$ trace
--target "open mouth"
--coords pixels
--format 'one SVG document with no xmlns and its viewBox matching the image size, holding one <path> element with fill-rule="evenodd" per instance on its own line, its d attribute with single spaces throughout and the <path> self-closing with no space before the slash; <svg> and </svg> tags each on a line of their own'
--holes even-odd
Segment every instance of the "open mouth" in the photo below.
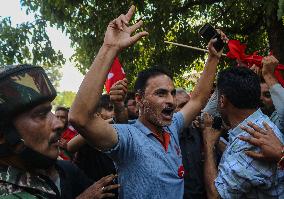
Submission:
<svg viewBox="0 0 284 199">
<path fill-rule="evenodd" d="M 164 108 L 162 111 L 162 115 L 168 119 L 171 119 L 173 115 L 174 111 L 174 109 L 170 107 L 166 107 L 168 108 Z"/>
</svg>

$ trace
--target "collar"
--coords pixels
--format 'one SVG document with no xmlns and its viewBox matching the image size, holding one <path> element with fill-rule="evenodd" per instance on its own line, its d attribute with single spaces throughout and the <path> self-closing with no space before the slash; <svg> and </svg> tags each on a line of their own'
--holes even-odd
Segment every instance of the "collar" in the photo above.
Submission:
<svg viewBox="0 0 284 199">
<path fill-rule="evenodd" d="M 263 117 L 263 114 L 259 108 L 258 110 L 257 110 L 252 114 L 240 123 L 233 129 L 231 129 L 228 131 L 229 135 L 229 143 L 232 143 L 235 139 L 236 138 L 240 136 L 240 134 L 244 132 L 240 127 L 241 126 L 247 126 L 247 123 L 250 121 L 254 123 L 255 123 L 255 121 L 259 119 L 261 117 Z"/>
<path fill-rule="evenodd" d="M 24 189 L 25 188 L 34 189 L 39 191 L 42 192 L 53 195 L 57 195 L 56 194 L 46 181 L 38 175 L 30 174 L 32 173 L 22 171 L 16 168 L 11 166 L 3 167 L 1 165 L 0 170 L 0 181 L 2 181 L 6 183 L 12 184 Z"/>
<path fill-rule="evenodd" d="M 137 119 L 135 123 L 132 125 L 135 126 L 137 128 L 143 133 L 148 136 L 149 135 L 154 133 L 147 127 L 138 119 Z M 171 132 L 169 131 L 168 126 L 164 126 L 166 127 L 163 127 L 163 132 L 168 132 L 171 136 Z"/>
<path fill-rule="evenodd" d="M 147 136 L 152 135 L 161 143 L 166 152 L 167 152 L 168 148 L 168 146 L 170 142 L 171 133 L 164 128 L 166 127 L 163 127 L 163 135 L 162 135 L 164 140 L 163 141 L 155 134 L 140 121 L 139 122 L 138 118 L 134 124 L 135 127 L 137 128 Z"/>
</svg>

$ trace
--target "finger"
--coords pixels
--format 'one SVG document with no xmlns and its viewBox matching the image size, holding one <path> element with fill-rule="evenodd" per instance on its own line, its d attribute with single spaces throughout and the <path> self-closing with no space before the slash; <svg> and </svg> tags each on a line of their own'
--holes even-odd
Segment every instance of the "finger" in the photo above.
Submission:
<svg viewBox="0 0 284 199">
<path fill-rule="evenodd" d="M 145 36 L 149 35 L 149 33 L 145 31 L 141 32 L 140 32 L 132 36 L 130 42 L 131 45 L 135 43 L 140 39 Z"/>
<path fill-rule="evenodd" d="M 269 134 L 274 134 L 273 131 L 273 129 L 265 122 L 263 122 L 263 125 L 266 130 L 266 133 Z"/>
<path fill-rule="evenodd" d="M 126 15 L 120 15 L 120 18 L 123 23 L 127 25 L 128 25 L 129 21 Z"/>
<path fill-rule="evenodd" d="M 114 91 L 119 90 L 123 91 L 123 92 L 127 93 L 128 87 L 127 88 L 127 83 L 123 82 L 125 81 L 120 80 L 120 82 L 119 82 L 115 85 L 112 86 L 110 90 L 110 94 L 113 94 Z"/>
<path fill-rule="evenodd" d="M 104 192 L 107 192 L 112 190 L 117 189 L 120 187 L 120 184 L 111 184 L 113 185 L 109 185 L 105 187 L 104 188 Z"/>
<path fill-rule="evenodd" d="M 264 157 L 262 153 L 259 153 L 251 151 L 246 151 L 245 154 L 253 158 L 260 159 L 264 159 Z"/>
<path fill-rule="evenodd" d="M 240 136 L 239 139 L 241 140 L 249 143 L 256 146 L 260 146 L 260 143 L 258 139 L 251 137 Z"/>
<path fill-rule="evenodd" d="M 129 28 L 130 33 L 132 33 L 142 26 L 143 25 L 143 21 L 141 20 L 131 26 Z"/>
<path fill-rule="evenodd" d="M 121 83 L 121 84 L 127 88 L 128 86 L 128 80 L 125 78 L 124 78 Z"/>
<path fill-rule="evenodd" d="M 113 92 L 110 94 L 114 94 L 118 93 L 118 91 L 122 92 L 122 94 L 126 93 L 127 91 L 127 87 L 124 87 L 126 86 L 119 84 L 121 85 L 118 85 L 112 89 L 111 90 L 110 92 Z"/>
<path fill-rule="evenodd" d="M 107 186 L 111 183 L 113 182 L 113 181 L 116 177 L 116 176 L 112 174 L 112 175 L 107 176 L 107 179 L 106 177 L 102 183 L 102 186 L 106 187 Z"/>
<path fill-rule="evenodd" d="M 256 131 L 256 136 L 260 137 L 262 133 L 263 134 L 266 134 L 265 130 L 261 128 L 257 125 L 251 122 L 246 123 L 249 124 L 247 125 L 254 129 L 255 133 Z"/>
<path fill-rule="evenodd" d="M 132 5 L 125 16 L 126 16 L 127 21 L 131 21 L 130 20 L 132 17 L 135 11 L 135 7 L 136 6 Z"/>
<path fill-rule="evenodd" d="M 115 175 L 111 174 L 103 177 L 94 184 L 102 184 L 102 188 L 104 186 L 103 183 L 109 178 Z"/>
<path fill-rule="evenodd" d="M 252 136 L 256 138 L 259 138 L 260 137 L 259 133 L 254 130 L 254 129 L 244 126 L 240 126 L 240 128 L 248 133 Z"/>
<path fill-rule="evenodd" d="M 121 22 L 120 18 L 116 18 L 118 19 L 115 19 L 113 25 L 114 23 L 114 28 L 116 28 L 120 30 L 123 30 L 122 24 L 122 20 Z"/>
<path fill-rule="evenodd" d="M 120 95 L 116 95 L 111 97 L 111 101 L 115 103 L 115 102 L 122 101 L 124 100 L 124 96 Z"/>
</svg>

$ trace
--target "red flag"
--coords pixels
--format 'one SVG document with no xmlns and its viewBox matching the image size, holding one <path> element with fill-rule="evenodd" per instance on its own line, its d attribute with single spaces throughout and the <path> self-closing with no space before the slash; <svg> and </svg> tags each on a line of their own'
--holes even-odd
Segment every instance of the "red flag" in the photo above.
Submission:
<svg viewBox="0 0 284 199">
<path fill-rule="evenodd" d="M 120 63 L 118 57 L 115 57 L 114 61 L 110 70 L 108 74 L 107 81 L 106 79 L 105 86 L 107 93 L 109 93 L 111 86 L 118 81 L 124 79 L 125 77 L 126 76 L 121 64 Z"/>
<path fill-rule="evenodd" d="M 229 40 L 228 45 L 229 51 L 226 56 L 232 59 L 236 59 L 239 61 L 240 61 L 248 67 L 250 67 L 255 64 L 256 66 L 261 67 L 262 67 L 262 64 L 261 64 L 263 57 L 257 54 L 258 53 L 257 51 L 250 55 L 246 55 L 245 52 L 247 46 L 245 44 L 241 44 L 240 41 L 236 40 Z M 275 68 L 275 70 L 274 75 L 282 86 L 284 87 L 284 81 L 283 77 L 280 72 L 280 70 L 284 70 L 284 65 L 280 64 Z"/>
</svg>

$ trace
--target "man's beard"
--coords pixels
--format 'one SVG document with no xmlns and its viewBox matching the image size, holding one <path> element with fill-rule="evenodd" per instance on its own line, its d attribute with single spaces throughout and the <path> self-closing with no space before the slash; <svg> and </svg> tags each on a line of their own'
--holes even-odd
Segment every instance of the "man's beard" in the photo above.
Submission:
<svg viewBox="0 0 284 199">
<path fill-rule="evenodd" d="M 270 117 L 275 110 L 275 108 L 276 107 L 272 106 L 269 107 L 264 104 L 265 103 L 260 102 L 260 108 L 262 112 L 266 115 Z"/>
</svg>

